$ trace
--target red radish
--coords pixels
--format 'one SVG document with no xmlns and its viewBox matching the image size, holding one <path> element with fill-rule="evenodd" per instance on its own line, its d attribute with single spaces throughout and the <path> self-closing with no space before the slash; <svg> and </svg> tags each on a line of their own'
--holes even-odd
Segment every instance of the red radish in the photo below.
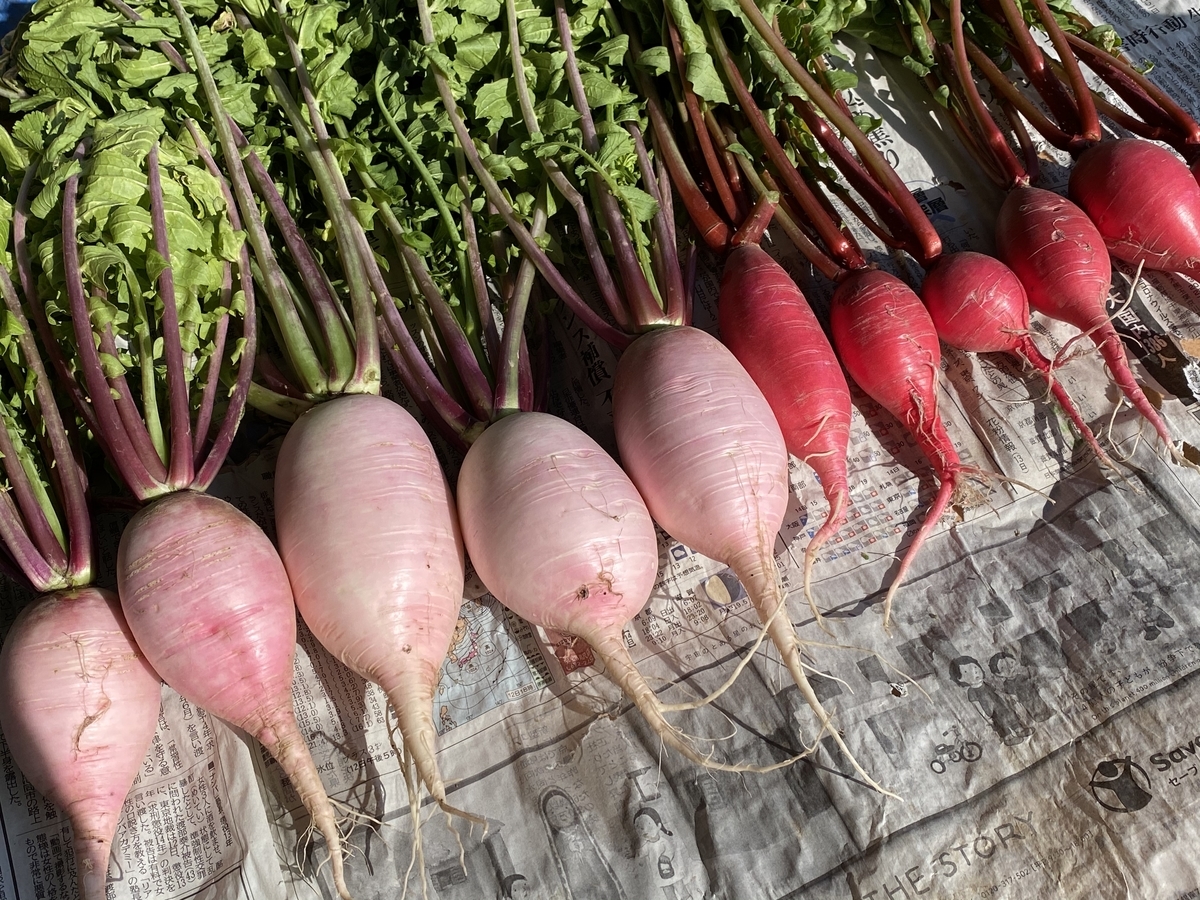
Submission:
<svg viewBox="0 0 1200 900">
<path fill-rule="evenodd" d="M 296 639 L 296 613 L 288 577 L 273 545 L 260 528 L 234 507 L 212 495 L 179 490 L 138 511 L 122 534 L 117 561 L 119 594 L 130 629 L 158 674 L 185 698 L 255 737 L 282 766 L 326 843 L 335 884 L 342 898 L 349 898 L 342 873 L 341 841 L 335 816 L 295 717 L 291 693 Z"/>
<path fill-rule="evenodd" d="M 826 336 L 798 286 L 788 273 L 757 244 L 741 244 L 727 256 L 718 306 L 721 338 L 763 393 L 781 428 L 787 451 L 814 469 L 830 506 L 826 521 L 811 539 L 805 552 L 804 590 L 815 615 L 820 619 L 811 591 L 811 575 L 818 551 L 845 521 L 848 498 L 847 459 L 851 414 L 850 392 L 843 371 Z"/>
<path fill-rule="evenodd" d="M 1053 365 L 1038 349 L 1030 336 L 1029 305 L 1025 290 L 1015 272 L 993 257 L 970 251 L 964 251 L 941 257 L 928 272 L 922 286 L 921 295 L 941 340 L 956 348 L 972 352 L 1002 352 L 1015 355 L 1045 378 L 1059 405 L 1102 462 L 1111 466 L 1112 461 L 1100 445 L 1062 385 L 1052 375 Z"/>
<path fill-rule="evenodd" d="M 1170 150 L 1144 139 L 1105 140 L 1084 151 L 1072 165 L 1068 193 L 1095 225 L 1112 257 L 1151 269 L 1200 274 L 1200 185 L 1182 160 Z"/>
<path fill-rule="evenodd" d="M 80 900 L 104 900 L 111 847 L 126 797 L 143 762 L 157 728 L 160 706 L 160 680 L 136 646 L 113 593 L 95 588 L 85 588 L 44 596 L 21 612 L 8 633 L 0 657 L 0 725 L 16 765 L 40 793 L 65 812 L 71 824 Z"/>
<path fill-rule="evenodd" d="M 996 231 L 997 256 L 1017 274 L 1027 293 L 1031 308 L 1078 328 L 1093 340 L 1111 371 L 1113 379 L 1138 412 L 1150 422 L 1176 459 L 1182 459 L 1167 427 L 1133 377 L 1121 341 L 1108 316 L 1106 303 L 1111 283 L 1111 263 L 1101 235 L 1086 214 L 1068 199 L 1038 188 L 1022 187 L 1010 191 L 1001 208 Z"/>
<path fill-rule="evenodd" d="M 290 428 L 278 456 L 275 478 L 275 509 L 280 553 L 289 576 L 297 607 L 309 628 L 328 651 L 362 677 L 382 687 L 396 713 L 403 739 L 430 794 L 442 805 L 447 799 L 435 756 L 436 735 L 432 715 L 434 689 L 457 622 L 464 589 L 464 559 L 454 501 L 429 439 L 414 418 L 395 402 L 372 394 L 341 397 L 310 410 Z"/>
<path fill-rule="evenodd" d="M 489 426 L 469 449 L 458 477 L 458 503 L 465 547 L 483 584 L 507 607 L 537 626 L 581 637 L 588 642 L 608 672 L 664 741 L 697 764 L 719 768 L 744 769 L 715 763 L 698 753 L 663 716 L 660 701 L 633 664 L 622 638 L 623 627 L 646 605 L 658 573 L 658 550 L 654 524 L 642 498 L 627 475 L 592 438 L 568 422 L 544 413 L 526 412 L 508 415 Z"/>
<path fill-rule="evenodd" d="M 740 580 L 802 695 L 862 778 L 882 791 L 857 763 L 811 687 L 802 667 L 799 640 L 784 608 L 776 615 L 785 600 L 774 557 L 774 541 L 784 519 L 790 495 L 787 448 L 771 406 L 733 354 L 711 335 L 689 326 L 657 329 L 638 338 L 621 356 L 615 378 L 613 400 L 614 422 L 621 460 L 654 518 L 668 534 L 707 557 L 728 565 Z"/>
<path fill-rule="evenodd" d="M 963 489 L 964 468 L 938 414 L 938 378 L 941 360 L 938 336 L 929 314 L 919 297 L 901 280 L 880 270 L 862 270 L 849 274 L 836 289 L 831 302 L 831 326 L 833 342 L 852 379 L 877 402 L 890 411 L 909 430 L 930 462 L 941 487 L 888 589 L 884 603 L 884 626 L 888 626 L 893 598 L 923 543 L 941 518 L 954 495 Z"/>
</svg>

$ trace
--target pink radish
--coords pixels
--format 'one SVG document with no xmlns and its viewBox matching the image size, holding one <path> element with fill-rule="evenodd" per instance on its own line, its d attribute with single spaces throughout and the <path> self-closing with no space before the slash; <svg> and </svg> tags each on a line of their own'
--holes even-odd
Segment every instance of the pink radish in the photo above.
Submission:
<svg viewBox="0 0 1200 900">
<path fill-rule="evenodd" d="M 16 764 L 39 792 L 65 812 L 71 824 L 80 900 L 103 900 L 111 848 L 123 805 L 157 729 L 160 705 L 160 680 L 136 646 L 114 594 L 97 588 L 84 588 L 43 596 L 21 612 L 7 636 L 0 657 L 0 726 Z"/>
<path fill-rule="evenodd" d="M 814 469 L 830 506 L 828 516 L 805 550 L 804 590 L 815 615 L 820 619 L 811 591 L 811 575 L 818 551 L 844 522 L 849 494 L 846 459 L 851 417 L 850 392 L 842 369 L 825 334 L 799 288 L 789 274 L 757 244 L 741 244 L 730 253 L 725 264 L 718 309 L 721 338 L 760 389 L 780 425 L 787 451 Z"/>
<path fill-rule="evenodd" d="M 275 478 L 275 507 L 280 551 L 302 617 L 324 647 L 362 677 L 383 687 L 396 714 L 404 741 L 429 792 L 442 805 L 447 796 L 435 756 L 436 735 L 432 715 L 434 689 L 456 625 L 464 590 L 464 559 L 454 502 L 428 437 L 406 409 L 378 395 L 338 397 L 307 412 L 290 428 L 279 454 Z"/>
<path fill-rule="evenodd" d="M 1060 382 L 1052 377 L 1053 364 L 1042 355 L 1030 336 L 1029 305 L 1025 290 L 1015 273 L 996 258 L 970 251 L 964 251 L 941 257 L 928 272 L 922 286 L 921 295 L 941 340 L 956 348 L 972 352 L 1002 352 L 1014 355 L 1041 374 L 1062 409 L 1102 462 L 1109 466 L 1113 465 Z"/>
<path fill-rule="evenodd" d="M 542 413 L 527 412 L 508 415 L 489 426 L 471 446 L 458 476 L 458 502 L 464 542 L 479 578 L 504 605 L 537 626 L 584 638 L 604 664 L 609 676 L 635 704 L 655 732 L 672 747 L 697 764 L 729 769 L 700 755 L 663 716 L 660 701 L 634 665 L 622 641 L 622 629 L 647 603 L 658 572 L 658 551 L 654 524 L 636 488 L 614 460 L 588 435 L 562 419 Z"/>
<path fill-rule="evenodd" d="M 1022 187 L 1010 191 L 1001 208 L 996 229 L 997 256 L 1017 274 L 1027 293 L 1031 308 L 1081 329 L 1097 346 L 1119 388 L 1141 415 L 1149 421 L 1177 461 L 1182 458 L 1165 423 L 1152 406 L 1131 373 L 1121 340 L 1107 315 L 1106 304 L 1111 282 L 1111 263 L 1102 237 L 1086 214 L 1065 197 L 1038 188 Z"/>
<path fill-rule="evenodd" d="M 1200 274 L 1200 186 L 1182 160 L 1170 150 L 1144 139 L 1105 140 L 1084 151 L 1073 164 L 1069 182 L 1069 196 L 1093 221 L 1112 258 L 1151 269 Z"/>
<path fill-rule="evenodd" d="M 335 884 L 342 898 L 350 898 L 343 879 L 340 835 L 332 807 L 296 721 L 291 694 L 296 633 L 295 607 L 287 574 L 273 545 L 259 527 L 234 507 L 212 495 L 179 490 L 138 511 L 122 534 L 117 561 L 119 594 L 130 629 L 158 674 L 185 698 L 255 737 L 277 761 L 292 783 L 326 843 Z"/>
<path fill-rule="evenodd" d="M 788 454 L 778 422 L 765 397 L 731 352 L 711 335 L 689 326 L 661 328 L 641 336 L 624 352 L 618 364 L 613 397 L 614 421 L 621 460 L 654 518 L 669 535 L 708 557 L 728 565 L 740 580 L 802 695 L 863 779 L 883 791 L 857 763 L 814 692 L 803 669 L 798 638 L 784 607 L 785 599 L 774 558 L 775 537 L 783 523 L 789 499 Z"/>
<path fill-rule="evenodd" d="M 891 412 L 909 430 L 930 462 L 941 487 L 888 589 L 884 603 L 884 625 L 888 626 L 893 598 L 923 543 L 948 507 L 952 497 L 963 489 L 964 468 L 938 414 L 938 379 L 941 357 L 937 332 L 927 310 L 913 290 L 891 274 L 877 270 L 862 270 L 849 274 L 837 287 L 831 302 L 831 327 L 834 345 L 852 379 L 873 399 Z"/>
</svg>

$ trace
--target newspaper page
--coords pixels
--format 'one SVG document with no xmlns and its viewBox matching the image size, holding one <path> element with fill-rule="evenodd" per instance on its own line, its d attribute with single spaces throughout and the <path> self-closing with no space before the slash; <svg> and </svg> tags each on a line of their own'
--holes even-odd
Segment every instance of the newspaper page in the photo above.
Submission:
<svg viewBox="0 0 1200 900">
<path fill-rule="evenodd" d="M 979 499 L 941 521 L 896 599 L 890 630 L 882 629 L 881 598 L 937 487 L 930 468 L 898 422 L 857 391 L 850 449 L 853 506 L 846 524 L 821 552 L 813 587 L 831 634 L 817 626 L 800 589 L 798 560 L 829 509 L 811 470 L 792 460 L 792 505 L 775 547 L 813 687 L 859 764 L 895 797 L 871 790 L 818 721 L 772 649 L 764 645 L 738 681 L 710 706 L 672 714 L 672 721 L 724 761 L 762 767 L 805 757 L 771 772 L 735 774 L 698 768 L 665 748 L 608 680 L 583 640 L 544 633 L 510 614 L 472 577 L 432 710 L 451 804 L 486 821 L 486 830 L 410 798 L 383 694 L 340 666 L 300 624 L 294 696 L 297 716 L 331 796 L 346 813 L 348 883 L 358 900 L 408 897 L 675 900 L 1103 897 L 1175 900 L 1200 895 L 1200 697 L 1195 676 L 1200 669 L 1200 475 L 1171 464 L 1109 382 L 1096 352 L 1078 351 L 1058 373 L 1093 429 L 1130 463 L 1118 474 L 1103 472 L 1046 397 L 1045 385 L 1007 359 L 944 350 L 939 408 L 964 463 L 1004 477 L 979 480 Z M 160 732 L 129 800 L 110 869 L 110 898 L 334 898 L 335 894 L 294 789 L 260 747 L 165 690 Z M 660 532 L 660 576 L 646 606 L 624 631 L 626 647 L 666 703 L 692 701 L 722 686 L 760 632 L 742 585 L 726 568 Z M 894 89 L 903 67 L 851 45 L 851 63 L 862 79 L 850 100 L 884 119 L 872 138 L 899 170 L 951 248 L 989 250 L 1000 194 L 963 164 L 918 91 Z M 1199 447 L 1200 288 L 1185 278 L 1155 274 L 1141 278 L 1117 264 L 1110 303 L 1137 374 L 1180 437 Z M 68 826 L 25 783 L 0 746 L 6 786 L 0 808 L 7 853 L 0 856 L 0 899 L 74 896 Z M 1200 10 L 1182 1 L 1089 0 L 1080 9 L 1115 26 L 1135 56 L 1156 63 L 1151 74 L 1194 114 L 1200 114 Z M 564 312 L 553 323 L 559 377 L 551 406 L 615 452 L 610 416 L 615 355 Z M 271 531 L 272 468 L 280 430 L 250 418 L 247 441 L 262 449 L 225 472 L 213 487 Z M 822 313 L 832 290 L 781 245 L 771 246 Z M 697 281 L 696 323 L 715 331 L 716 267 L 710 261 Z M 1065 326 L 1035 316 L 1035 340 L 1052 356 L 1075 335 Z M 917 269 L 875 246 L 872 261 L 919 280 Z M 1065 162 L 1046 151 L 1045 184 L 1065 186 Z M 443 447 L 442 458 L 452 483 L 458 460 Z"/>
</svg>

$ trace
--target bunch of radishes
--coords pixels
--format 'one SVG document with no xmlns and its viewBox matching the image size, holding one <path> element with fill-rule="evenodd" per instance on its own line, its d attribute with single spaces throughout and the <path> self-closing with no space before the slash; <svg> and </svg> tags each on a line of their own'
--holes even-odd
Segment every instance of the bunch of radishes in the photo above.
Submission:
<svg viewBox="0 0 1200 900">
<path fill-rule="evenodd" d="M 805 552 L 805 593 L 818 550 L 845 516 L 850 398 L 842 369 L 913 432 L 942 485 L 885 595 L 884 618 L 913 557 L 968 476 L 938 415 L 939 338 L 967 350 L 1013 352 L 1050 378 L 1053 369 L 1029 338 L 1029 306 L 1074 324 L 1097 342 L 1118 384 L 1178 457 L 1170 435 L 1134 380 L 1105 310 L 1112 254 L 1125 261 L 1191 274 L 1200 258 L 1200 188 L 1182 161 L 1145 141 L 1100 141 L 1089 94 L 1077 88 L 1070 150 L 1080 150 L 1068 200 L 1031 187 L 967 76 L 957 95 L 1013 184 L 998 221 L 998 261 L 972 253 L 942 257 L 940 241 L 886 163 L 750 0 L 730 15 L 809 98 L 792 102 L 806 130 L 874 210 L 873 230 L 928 268 L 921 298 L 900 280 L 870 267 L 820 191 L 835 184 L 821 165 L 796 167 L 764 116 L 719 19 L 729 4 L 675 4 L 658 25 L 671 59 L 684 63 L 679 28 L 706 35 L 733 102 L 726 111 L 697 96 L 684 72 L 670 83 L 687 118 L 697 176 L 676 144 L 657 87 L 639 70 L 628 81 L 646 97 L 651 141 L 626 121 L 640 193 L 598 174 L 601 135 L 583 87 L 565 2 L 551 4 L 578 121 L 577 145 L 557 148 L 597 164 L 569 170 L 539 151 L 546 178 L 523 209 L 498 178 L 439 58 L 429 3 L 419 0 L 387 22 L 427 51 L 417 67 L 461 160 L 450 191 L 407 145 L 388 96 L 401 90 L 377 72 L 371 88 L 407 162 L 376 163 L 377 135 L 356 133 L 359 153 L 339 155 L 362 120 L 325 113 L 284 2 L 236 14 L 237 33 L 263 29 L 291 62 L 261 66 L 289 164 L 315 199 L 317 227 L 297 213 L 226 106 L 197 29 L 180 0 L 167 0 L 184 43 L 161 50 L 172 69 L 195 73 L 208 118 L 164 125 L 160 111 L 128 123 L 62 115 L 47 126 L 45 158 L 33 154 L 14 201 L 13 255 L 23 298 L 0 270 L 11 357 L 34 373 L 32 387 L 8 385 L 0 449 L 11 491 L 0 493 L 0 535 L 12 566 L 45 596 L 17 619 L 0 658 L 0 723 L 22 771 L 72 817 L 83 898 L 100 898 L 117 814 L 157 722 L 159 679 L 261 742 L 284 767 L 327 845 L 334 883 L 344 898 L 339 826 L 290 707 L 296 608 L 328 652 L 388 693 L 410 762 L 433 799 L 452 812 L 437 762 L 431 700 L 463 597 L 464 545 L 484 585 L 534 625 L 583 637 L 662 739 L 697 764 L 744 771 L 675 729 L 621 641 L 622 628 L 646 605 L 658 571 L 654 521 L 675 538 L 733 569 L 821 727 L 854 759 L 808 682 L 773 552 L 789 498 L 788 452 L 819 472 L 831 512 Z M 575 426 L 539 411 L 526 327 L 538 274 L 574 305 L 583 302 L 545 250 L 552 189 L 567 200 L 613 322 L 593 312 L 584 320 L 622 352 L 612 398 L 620 464 Z M 92 586 L 84 472 L 53 398 L 35 332 L 76 412 L 144 508 L 128 523 L 118 554 L 119 601 Z M 278 551 L 255 523 L 205 490 L 221 465 L 248 400 L 293 419 L 275 473 Z M 690 275 L 670 206 L 676 189 L 711 247 L 727 252 L 719 311 L 724 344 L 690 325 Z M 91 176 L 114 149 L 132 162 L 130 206 L 146 214 L 140 245 L 113 251 Z M 770 220 L 835 281 L 829 340 L 792 279 L 756 243 Z M 454 496 L 420 423 L 379 392 L 381 346 L 389 350 L 414 401 L 465 453 Z M 467 268 L 450 280 L 430 266 L 390 178 L 411 166 L 408 204 L 438 209 L 442 238 Z M 948 59 L 992 73 L 963 36 L 961 0 L 952 0 Z M 395 298 L 366 228 L 378 218 L 408 291 Z M 473 191 L 505 221 L 508 237 L 481 253 Z M 210 222 L 185 230 L 186 186 L 206 186 Z M 1120 186 L 1152 165 L 1162 182 L 1123 206 Z M 1057 381 L 1052 391 L 1102 461 L 1107 457 Z M 1090 55 L 1138 100 L 1151 93 L 1130 73 Z M 732 125 L 745 122 L 763 154 L 751 162 Z M 510 2 L 513 67 L 524 75 L 520 31 Z M 527 96 L 521 97 L 527 140 L 542 140 Z M 1047 11 L 1043 18 L 1059 51 L 1070 44 Z M 259 314 L 271 337 L 269 351 L 257 345 Z"/>
</svg>

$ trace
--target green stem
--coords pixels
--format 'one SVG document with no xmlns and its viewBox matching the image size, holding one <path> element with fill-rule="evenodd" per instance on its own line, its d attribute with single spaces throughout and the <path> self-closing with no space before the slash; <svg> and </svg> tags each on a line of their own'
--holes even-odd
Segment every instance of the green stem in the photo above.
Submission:
<svg viewBox="0 0 1200 900">
<path fill-rule="evenodd" d="M 189 15 L 180 0 L 167 0 L 180 24 L 182 33 L 193 59 L 193 64 L 212 117 L 235 196 L 247 228 L 248 238 L 264 275 L 263 283 L 270 304 L 280 325 L 283 341 L 292 366 L 301 381 L 306 392 L 317 395 L 329 393 L 329 382 L 282 280 L 282 271 L 275 256 L 233 136 L 225 110 L 209 65 Z"/>
</svg>

